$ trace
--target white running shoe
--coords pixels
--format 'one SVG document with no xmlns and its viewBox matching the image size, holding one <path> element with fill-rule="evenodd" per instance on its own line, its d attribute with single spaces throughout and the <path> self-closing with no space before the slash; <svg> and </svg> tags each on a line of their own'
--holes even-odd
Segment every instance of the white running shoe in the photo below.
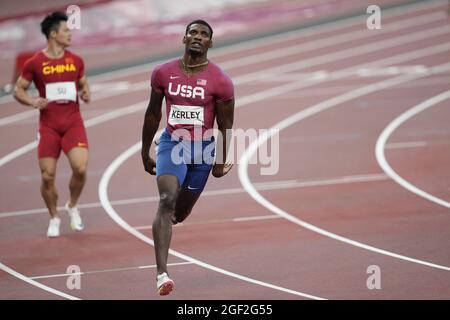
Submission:
<svg viewBox="0 0 450 320">
<path fill-rule="evenodd" d="M 84 225 L 80 216 L 80 213 L 77 207 L 69 208 L 69 202 L 67 202 L 65 206 L 65 210 L 67 211 L 70 218 L 70 225 L 72 229 L 73 230 L 77 231 L 81 231 L 84 229 Z"/>
<path fill-rule="evenodd" d="M 57 217 L 53 218 L 51 218 L 49 222 L 49 228 L 48 226 L 47 236 L 51 238 L 54 237 L 58 237 L 60 234 L 60 225 L 61 219 Z"/>
<path fill-rule="evenodd" d="M 158 294 L 162 296 L 167 295 L 173 290 L 174 286 L 174 282 L 173 280 L 169 278 L 168 274 L 164 272 L 164 273 L 157 275 L 157 290 Z"/>
</svg>

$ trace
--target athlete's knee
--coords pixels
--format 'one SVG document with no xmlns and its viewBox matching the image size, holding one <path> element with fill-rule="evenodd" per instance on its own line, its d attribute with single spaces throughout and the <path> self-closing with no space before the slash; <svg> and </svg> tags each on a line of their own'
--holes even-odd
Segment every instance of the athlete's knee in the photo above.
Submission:
<svg viewBox="0 0 450 320">
<path fill-rule="evenodd" d="M 168 212 L 173 213 L 175 210 L 176 200 L 177 198 L 175 194 L 173 194 L 166 192 L 164 192 L 160 194 L 160 200 L 159 205 L 162 211 L 164 212 Z"/>
<path fill-rule="evenodd" d="M 50 171 L 46 170 L 41 170 L 41 175 L 42 181 L 44 185 L 49 185 L 54 184 L 55 180 L 55 172 Z"/>
<path fill-rule="evenodd" d="M 86 176 L 87 170 L 87 165 L 85 164 L 79 164 L 72 167 L 73 174 L 78 177 L 84 178 Z"/>
</svg>

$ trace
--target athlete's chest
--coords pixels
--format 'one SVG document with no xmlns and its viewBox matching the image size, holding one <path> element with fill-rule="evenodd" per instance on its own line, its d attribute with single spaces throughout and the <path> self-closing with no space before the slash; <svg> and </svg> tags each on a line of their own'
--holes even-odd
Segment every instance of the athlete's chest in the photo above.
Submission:
<svg viewBox="0 0 450 320">
<path fill-rule="evenodd" d="M 188 76 L 184 74 L 177 73 L 167 74 L 165 81 L 165 94 L 167 99 L 173 101 L 179 101 L 194 102 L 198 105 L 202 105 L 209 104 L 212 100 L 214 96 L 214 85 L 207 77 L 201 74 L 192 76 Z"/>
<path fill-rule="evenodd" d="M 67 81 L 76 80 L 79 72 L 79 67 L 76 62 L 74 58 L 68 57 L 60 59 L 55 60 L 55 59 L 42 60 L 37 63 L 37 68 L 36 72 L 39 79 L 45 83 L 59 81 Z"/>
</svg>

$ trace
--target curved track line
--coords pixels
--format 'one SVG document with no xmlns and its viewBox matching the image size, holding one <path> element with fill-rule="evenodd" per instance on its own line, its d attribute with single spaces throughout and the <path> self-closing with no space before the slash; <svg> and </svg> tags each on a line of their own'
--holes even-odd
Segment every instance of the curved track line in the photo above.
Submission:
<svg viewBox="0 0 450 320">
<path fill-rule="evenodd" d="M 302 227 L 325 236 L 363 249 L 399 259 L 430 267 L 447 271 L 450 271 L 450 267 L 429 262 L 409 257 L 361 243 L 338 235 L 325 230 L 299 219 L 274 205 L 262 196 L 255 188 L 251 182 L 248 175 L 248 165 L 249 161 L 258 148 L 269 139 L 274 132 L 280 131 L 311 116 L 332 108 L 337 106 L 343 103 L 371 93 L 426 76 L 426 75 L 405 75 L 371 84 L 332 98 L 319 103 L 299 112 L 280 122 L 275 125 L 257 140 L 253 141 L 240 159 L 239 174 L 239 178 L 243 186 L 251 196 L 260 204 L 276 214 Z M 435 67 L 436 73 L 440 73 L 450 70 L 450 63 Z"/>
<path fill-rule="evenodd" d="M 418 188 L 407 181 L 397 174 L 387 162 L 384 151 L 386 143 L 393 132 L 405 122 L 419 113 L 437 104 L 450 98 L 450 89 L 425 101 L 415 106 L 394 119 L 383 131 L 377 140 L 375 151 L 377 161 L 384 172 L 396 182 L 403 187 L 411 192 L 432 202 L 450 209 L 450 202 L 443 200 L 428 193 Z"/>
<path fill-rule="evenodd" d="M 44 290 L 67 299 L 74 300 L 80 300 L 82 299 L 67 294 L 57 290 L 49 287 L 29 278 L 17 272 L 0 262 L 0 269 L 1 269 L 6 272 L 19 279 L 37 287 Z"/>
<path fill-rule="evenodd" d="M 99 185 L 99 197 L 103 207 L 112 220 L 116 222 L 121 227 L 126 231 L 148 244 L 154 246 L 153 240 L 149 238 L 131 226 L 119 216 L 110 203 L 108 195 L 108 185 L 111 178 L 114 173 L 127 159 L 140 150 L 141 146 L 141 142 L 138 142 L 124 152 L 111 163 L 102 176 Z M 169 254 L 202 267 L 231 277 L 265 287 L 302 297 L 317 300 L 325 300 L 323 298 L 296 291 L 264 282 L 231 272 L 226 270 L 201 261 L 171 249 L 170 248 Z"/>
</svg>

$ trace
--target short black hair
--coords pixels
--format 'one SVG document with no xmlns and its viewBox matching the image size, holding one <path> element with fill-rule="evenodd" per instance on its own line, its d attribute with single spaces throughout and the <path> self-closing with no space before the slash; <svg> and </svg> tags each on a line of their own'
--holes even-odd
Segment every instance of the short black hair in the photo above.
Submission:
<svg viewBox="0 0 450 320">
<path fill-rule="evenodd" d="M 201 24 L 209 28 L 210 32 L 210 39 L 212 39 L 213 34 L 213 30 L 211 26 L 205 21 L 203 20 L 199 19 L 191 22 L 187 25 L 185 33 L 187 36 L 188 31 L 190 26 L 194 24 Z"/>
<path fill-rule="evenodd" d="M 68 17 L 66 13 L 58 11 L 56 11 L 46 16 L 42 22 L 40 23 L 42 33 L 48 38 L 51 31 L 58 31 L 60 22 L 63 21 L 68 21 Z"/>
</svg>

